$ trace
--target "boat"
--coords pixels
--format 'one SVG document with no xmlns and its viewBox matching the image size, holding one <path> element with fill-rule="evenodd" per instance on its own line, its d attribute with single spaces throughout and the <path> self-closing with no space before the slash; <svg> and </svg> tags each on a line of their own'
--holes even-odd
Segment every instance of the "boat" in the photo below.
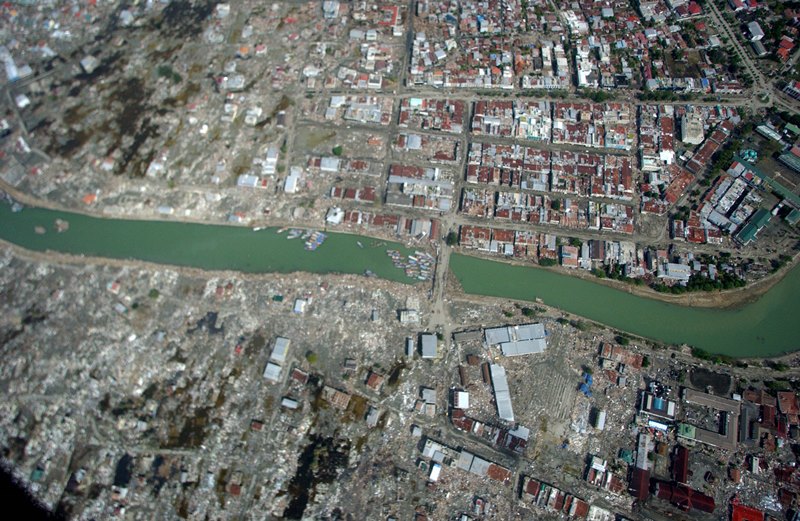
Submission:
<svg viewBox="0 0 800 521">
<path fill-rule="evenodd" d="M 358 247 L 363 249 L 364 247 L 364 245 L 359 241 L 356 242 L 356 243 Z"/>
<path fill-rule="evenodd" d="M 21 203 L 14 201 L 11 207 L 11 211 L 14 213 L 18 213 L 22 211 L 24 207 Z"/>
<path fill-rule="evenodd" d="M 371 270 L 367 269 L 366 271 L 365 269 L 364 275 L 367 277 L 374 278 L 378 276 L 373 272 Z"/>
<path fill-rule="evenodd" d="M 324 232 L 314 231 L 310 235 L 306 241 L 304 246 L 306 250 L 311 251 L 315 250 L 326 240 L 327 236 Z"/>
<path fill-rule="evenodd" d="M 59 234 L 60 233 L 61 233 L 68 230 L 69 228 L 69 222 L 65 220 L 60 219 L 56 219 L 54 222 L 55 228 Z"/>
<path fill-rule="evenodd" d="M 251 229 L 255 232 L 260 231 L 266 228 L 259 226 L 258 226 Z"/>
<path fill-rule="evenodd" d="M 287 239 L 294 239 L 301 236 L 303 232 L 302 230 L 298 229 L 291 229 L 287 235 Z"/>
</svg>

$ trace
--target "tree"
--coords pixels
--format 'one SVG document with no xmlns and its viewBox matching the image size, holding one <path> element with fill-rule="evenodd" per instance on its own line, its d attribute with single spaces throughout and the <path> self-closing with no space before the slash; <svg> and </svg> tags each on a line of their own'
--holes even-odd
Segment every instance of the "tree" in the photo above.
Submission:
<svg viewBox="0 0 800 521">
<path fill-rule="evenodd" d="M 318 355 L 312 351 L 308 351 L 305 356 L 307 361 L 311 364 L 315 364 L 318 360 Z"/>
<path fill-rule="evenodd" d="M 340 145 L 336 145 L 338 146 L 333 147 L 332 152 L 336 157 L 341 156 L 343 152 L 343 147 Z"/>
<path fill-rule="evenodd" d="M 521 311 L 524 316 L 529 318 L 534 316 L 536 312 L 532 309 L 528 307 L 523 307 Z"/>
<path fill-rule="evenodd" d="M 447 234 L 446 239 L 446 244 L 449 246 L 454 246 L 458 244 L 458 235 L 455 231 L 451 231 Z"/>
<path fill-rule="evenodd" d="M 151 299 L 156 299 L 158 298 L 160 294 L 158 290 L 154 288 L 150 290 L 148 294 Z"/>
</svg>

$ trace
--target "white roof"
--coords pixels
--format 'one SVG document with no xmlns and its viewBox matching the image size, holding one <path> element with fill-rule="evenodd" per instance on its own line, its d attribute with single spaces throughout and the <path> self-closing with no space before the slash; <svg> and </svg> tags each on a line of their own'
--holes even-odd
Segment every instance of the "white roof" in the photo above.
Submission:
<svg viewBox="0 0 800 521">
<path fill-rule="evenodd" d="M 507 381 L 505 369 L 501 366 L 492 363 L 490 370 L 495 394 L 495 398 L 498 412 L 498 416 L 502 419 L 511 422 L 515 421 L 511 402 L 510 392 Z"/>
<path fill-rule="evenodd" d="M 490 462 L 481 458 L 477 456 L 474 456 L 471 466 L 469 470 L 470 472 L 479 476 L 485 476 L 488 471 L 488 467 L 490 466 Z"/>
<path fill-rule="evenodd" d="M 484 330 L 485 335 L 486 343 L 492 345 L 499 344 L 505 342 L 509 342 L 510 340 L 509 332 L 507 327 L 501 327 L 497 328 L 493 328 Z"/>
<path fill-rule="evenodd" d="M 295 400 L 291 398 L 285 397 L 281 399 L 281 406 L 285 407 L 289 409 L 297 409 L 299 405 L 299 403 Z"/>
<path fill-rule="evenodd" d="M 333 157 L 323 157 L 320 161 L 320 170 L 325 171 L 335 172 L 339 171 L 340 163 L 340 159 Z"/>
<path fill-rule="evenodd" d="M 435 358 L 437 355 L 437 339 L 435 335 L 431 334 L 422 334 L 421 337 L 421 350 L 422 358 Z"/>
<path fill-rule="evenodd" d="M 456 466 L 460 469 L 468 471 L 471 467 L 474 457 L 471 453 L 462 450 L 460 453 L 459 458 L 456 462 Z"/>
<path fill-rule="evenodd" d="M 536 339 L 514 342 L 508 342 L 501 344 L 502 353 L 506 356 L 516 356 L 521 355 L 542 353 L 546 347 L 546 343 L 543 337 Z"/>
<path fill-rule="evenodd" d="M 286 357 L 290 343 L 289 339 L 281 337 L 278 337 L 275 342 L 275 344 L 271 353 L 270 360 L 279 363 L 283 363 L 286 361 Z"/>
<path fill-rule="evenodd" d="M 457 391 L 455 397 L 455 408 L 461 409 L 465 409 L 469 408 L 469 393 L 462 391 Z"/>
<path fill-rule="evenodd" d="M 430 481 L 437 481 L 439 478 L 441 471 L 442 467 L 440 463 L 435 463 L 431 468 L 430 476 L 429 477 Z"/>
<path fill-rule="evenodd" d="M 268 362 L 263 373 L 263 377 L 268 380 L 274 382 L 279 382 L 280 378 L 281 367 L 278 365 L 271 362 Z"/>
<path fill-rule="evenodd" d="M 237 186 L 244 187 L 257 187 L 259 179 L 257 176 L 246 174 L 241 174 L 237 179 Z"/>
</svg>

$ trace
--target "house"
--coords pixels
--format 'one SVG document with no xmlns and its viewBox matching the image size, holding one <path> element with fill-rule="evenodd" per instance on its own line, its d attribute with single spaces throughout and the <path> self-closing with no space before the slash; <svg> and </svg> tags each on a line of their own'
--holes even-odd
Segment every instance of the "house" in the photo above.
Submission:
<svg viewBox="0 0 800 521">
<path fill-rule="evenodd" d="M 374 372 L 370 371 L 370 372 L 365 383 L 368 388 L 376 392 L 380 391 L 384 381 L 384 376 Z"/>
<path fill-rule="evenodd" d="M 578 268 L 579 252 L 577 246 L 566 245 L 562 245 L 561 248 L 561 262 L 562 266 L 570 268 Z"/>
</svg>

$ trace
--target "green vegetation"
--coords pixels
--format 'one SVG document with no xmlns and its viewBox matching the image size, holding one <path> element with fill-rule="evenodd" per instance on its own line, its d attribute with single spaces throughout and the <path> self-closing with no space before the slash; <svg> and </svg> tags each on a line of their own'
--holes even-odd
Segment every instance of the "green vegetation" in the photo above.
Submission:
<svg viewBox="0 0 800 521">
<path fill-rule="evenodd" d="M 787 381 L 783 380 L 774 380 L 770 381 L 764 382 L 765 386 L 769 389 L 775 391 L 786 391 L 791 389 L 791 385 Z"/>
<path fill-rule="evenodd" d="M 580 239 L 576 238 L 570 238 L 569 240 L 569 244 L 574 247 L 580 248 L 582 246 L 582 242 Z"/>
<path fill-rule="evenodd" d="M 583 96 L 591 100 L 596 103 L 602 103 L 614 99 L 614 95 L 609 92 L 601 90 L 579 90 L 578 93 Z"/>
<path fill-rule="evenodd" d="M 571 320 L 570 323 L 571 326 L 580 331 L 585 331 L 589 329 L 589 326 L 585 322 L 578 320 Z"/>
<path fill-rule="evenodd" d="M 536 311 L 531 308 L 527 307 L 522 307 L 521 311 L 523 315 L 524 316 L 529 318 L 535 316 L 535 312 Z"/>
<path fill-rule="evenodd" d="M 540 258 L 539 261 L 539 265 L 548 267 L 549 266 L 554 266 L 558 263 L 556 259 L 546 258 Z"/>
<path fill-rule="evenodd" d="M 451 231 L 447 234 L 446 239 L 446 244 L 449 246 L 454 246 L 458 244 L 458 235 L 455 231 Z"/>
<path fill-rule="evenodd" d="M 721 172 L 729 167 L 733 160 L 734 155 L 738 153 L 742 146 L 742 142 L 739 140 L 735 140 L 726 144 L 721 151 L 714 154 L 713 159 L 714 161 L 711 169 L 709 173 L 706 177 L 711 183 L 719 176 Z"/>
<path fill-rule="evenodd" d="M 708 353 L 708 352 L 700 348 L 693 347 L 691 351 L 692 356 L 699 359 L 709 361 L 715 364 L 720 364 L 735 365 L 736 362 L 734 358 L 727 355 L 717 354 Z"/>
<path fill-rule="evenodd" d="M 547 90 L 541 89 L 525 89 L 527 90 L 522 90 L 517 93 L 517 97 L 551 98 L 563 99 L 568 97 L 569 93 L 568 91 L 560 89 Z"/>
<path fill-rule="evenodd" d="M 630 339 L 627 337 L 623 335 L 618 335 L 616 336 L 615 337 L 615 341 L 619 344 L 625 346 L 630 344 Z"/>
<path fill-rule="evenodd" d="M 332 151 L 333 155 L 337 156 L 337 157 L 342 155 L 343 151 L 343 147 L 340 145 L 338 145 L 334 147 L 333 146 Z"/>
<path fill-rule="evenodd" d="M 786 254 L 781 254 L 778 259 L 771 260 L 771 265 L 773 273 L 779 270 L 783 267 L 789 262 L 791 261 L 792 257 Z"/>
<path fill-rule="evenodd" d="M 645 368 L 649 367 L 650 365 L 650 361 L 649 357 L 645 355 L 643 358 L 642 363 L 642 367 Z"/>
<path fill-rule="evenodd" d="M 166 78 L 173 82 L 173 84 L 179 84 L 182 80 L 181 75 L 174 71 L 170 65 L 165 65 L 157 66 L 156 73 L 159 78 Z"/>
<path fill-rule="evenodd" d="M 158 298 L 160 294 L 158 290 L 154 288 L 150 290 L 148 294 L 149 298 L 153 299 L 157 299 Z"/>
<path fill-rule="evenodd" d="M 308 351 L 305 356 L 306 360 L 311 364 L 315 364 L 318 360 L 318 355 L 312 351 Z"/>
<path fill-rule="evenodd" d="M 770 360 L 766 361 L 766 365 L 767 365 L 774 370 L 781 372 L 788 370 L 790 367 L 789 365 L 785 363 L 780 361 L 775 361 Z"/>
<path fill-rule="evenodd" d="M 668 286 L 661 283 L 654 283 L 651 287 L 658 292 L 665 293 L 680 294 L 697 291 L 709 291 L 738 288 L 743 287 L 746 283 L 744 280 L 732 274 L 722 270 L 718 266 L 717 279 L 713 280 L 699 273 L 692 274 L 689 279 L 686 286 L 678 285 Z"/>
</svg>

